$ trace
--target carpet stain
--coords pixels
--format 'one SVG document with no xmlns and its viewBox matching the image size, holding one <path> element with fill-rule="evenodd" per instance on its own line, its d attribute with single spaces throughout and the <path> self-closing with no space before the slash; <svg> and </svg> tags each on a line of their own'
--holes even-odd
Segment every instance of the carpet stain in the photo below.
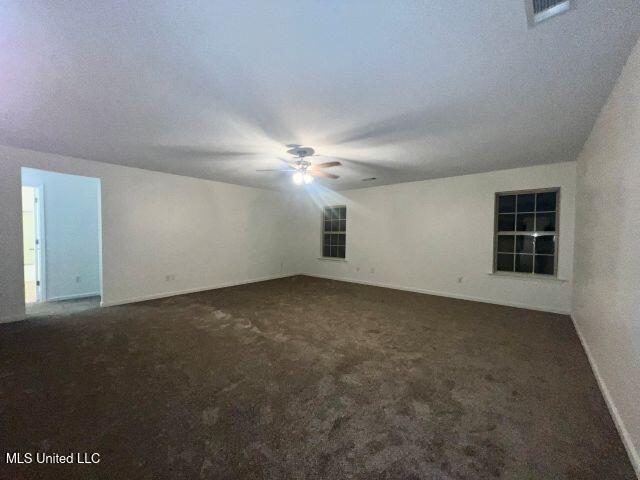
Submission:
<svg viewBox="0 0 640 480">
<path fill-rule="evenodd" d="M 205 425 L 210 426 L 214 425 L 218 421 L 219 413 L 219 407 L 209 408 L 202 412 L 202 421 Z"/>
</svg>

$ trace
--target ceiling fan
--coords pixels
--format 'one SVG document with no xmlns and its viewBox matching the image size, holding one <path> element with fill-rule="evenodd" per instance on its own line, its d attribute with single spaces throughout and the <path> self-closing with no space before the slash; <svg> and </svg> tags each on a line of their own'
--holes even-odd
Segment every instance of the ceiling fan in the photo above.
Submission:
<svg viewBox="0 0 640 480">
<path fill-rule="evenodd" d="M 341 162 L 335 161 L 326 162 L 318 164 L 312 164 L 306 157 L 316 156 L 313 148 L 309 147 L 305 147 L 295 144 L 289 144 L 287 152 L 296 158 L 293 160 L 281 160 L 288 164 L 289 168 L 277 169 L 268 169 L 256 170 L 263 172 L 268 171 L 289 172 L 293 172 L 292 179 L 296 185 L 308 184 L 312 182 L 314 177 L 322 177 L 332 179 L 339 179 L 338 175 L 332 174 L 324 171 L 324 169 L 336 166 L 342 166 Z"/>
</svg>

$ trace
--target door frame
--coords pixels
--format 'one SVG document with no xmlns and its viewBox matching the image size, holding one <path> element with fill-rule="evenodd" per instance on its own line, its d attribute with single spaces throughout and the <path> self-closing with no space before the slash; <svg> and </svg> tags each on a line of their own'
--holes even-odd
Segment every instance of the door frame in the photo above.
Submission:
<svg viewBox="0 0 640 480">
<path fill-rule="evenodd" d="M 37 272 L 36 276 L 38 284 L 37 292 L 38 302 L 47 302 L 46 277 L 46 264 L 45 260 L 46 256 L 45 230 L 44 201 L 44 185 L 41 184 L 35 187 L 36 203 L 36 266 Z"/>
<path fill-rule="evenodd" d="M 35 258 L 36 284 L 36 303 L 47 302 L 46 277 L 46 263 L 45 259 L 46 255 L 45 240 L 44 191 L 44 184 L 31 184 L 27 182 L 21 184 L 21 187 L 28 187 L 34 189 L 34 194 L 35 206 L 34 210 L 35 236 Z"/>
</svg>

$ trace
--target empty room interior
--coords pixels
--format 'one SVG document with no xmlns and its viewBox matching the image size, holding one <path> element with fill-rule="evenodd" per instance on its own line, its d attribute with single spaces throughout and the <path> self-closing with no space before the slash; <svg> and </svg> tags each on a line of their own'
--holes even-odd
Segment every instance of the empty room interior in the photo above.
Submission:
<svg viewBox="0 0 640 480">
<path fill-rule="evenodd" d="M 3 0 L 0 11 L 0 479 L 419 479 L 632 480 L 640 477 L 640 1 L 634 0 L 237 1 Z"/>
</svg>

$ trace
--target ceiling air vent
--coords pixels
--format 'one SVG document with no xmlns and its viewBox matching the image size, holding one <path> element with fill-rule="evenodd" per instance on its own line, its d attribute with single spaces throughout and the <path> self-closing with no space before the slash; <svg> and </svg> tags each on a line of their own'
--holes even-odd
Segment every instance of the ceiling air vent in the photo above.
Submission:
<svg viewBox="0 0 640 480">
<path fill-rule="evenodd" d="M 530 26 L 534 26 L 550 18 L 575 8 L 575 0 L 526 0 L 528 22 Z"/>
</svg>

